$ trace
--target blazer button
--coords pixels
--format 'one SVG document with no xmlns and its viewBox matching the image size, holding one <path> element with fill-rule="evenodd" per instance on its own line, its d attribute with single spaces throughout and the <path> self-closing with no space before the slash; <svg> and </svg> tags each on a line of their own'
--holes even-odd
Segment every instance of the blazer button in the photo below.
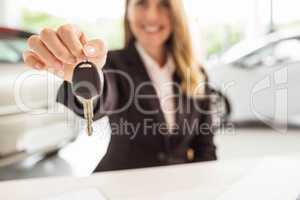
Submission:
<svg viewBox="0 0 300 200">
<path fill-rule="evenodd" d="M 190 148 L 188 150 L 187 148 L 186 155 L 188 161 L 193 161 L 195 157 L 195 154 L 194 149 Z"/>
<path fill-rule="evenodd" d="M 160 162 L 164 162 L 166 160 L 166 156 L 165 153 L 161 152 L 160 151 L 157 155 L 157 157 Z"/>
</svg>

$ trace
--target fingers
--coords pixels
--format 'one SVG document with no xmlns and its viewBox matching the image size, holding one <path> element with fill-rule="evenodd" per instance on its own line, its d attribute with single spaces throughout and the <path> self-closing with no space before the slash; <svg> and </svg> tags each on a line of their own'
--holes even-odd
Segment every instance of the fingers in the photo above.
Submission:
<svg viewBox="0 0 300 200">
<path fill-rule="evenodd" d="M 33 52 L 29 51 L 25 51 L 23 54 L 23 59 L 26 65 L 35 69 L 40 70 L 44 68 L 45 66 L 45 65 L 37 55 Z"/>
<path fill-rule="evenodd" d="M 77 29 L 77 28 L 73 26 L 68 24 L 69 25 L 64 25 L 60 27 L 57 31 L 58 36 L 63 43 L 71 53 L 74 57 L 79 58 L 84 58 L 84 55 L 82 50 L 83 46 L 80 40 L 80 37 L 83 41 L 84 39 L 82 35 L 82 32 Z"/>
<path fill-rule="evenodd" d="M 90 60 L 96 63 L 101 67 L 104 65 L 106 58 L 107 52 L 107 48 L 103 40 L 98 39 L 94 39 L 87 42 L 86 43 L 83 47 L 83 51 L 86 57 Z"/>
<path fill-rule="evenodd" d="M 41 40 L 39 36 L 35 35 L 32 35 L 28 40 L 28 45 L 31 50 L 42 60 L 42 62 L 46 64 L 47 66 L 56 68 L 57 69 L 62 69 L 63 67 L 63 65 L 61 61 L 60 61 L 52 54 Z"/>
<path fill-rule="evenodd" d="M 81 36 L 80 37 L 80 41 L 82 45 L 85 45 L 87 42 L 87 38 L 85 34 L 85 33 L 82 32 Z"/>
<path fill-rule="evenodd" d="M 23 57 L 24 60 L 27 65 L 35 69 L 41 69 L 56 73 L 61 72 L 63 73 L 59 76 L 69 81 L 76 63 L 86 58 L 93 62 L 98 66 L 103 67 L 106 60 L 107 49 L 105 44 L 103 40 L 97 39 L 88 41 L 84 33 L 82 32 L 74 26 L 70 25 L 64 25 L 59 27 L 57 31 L 47 28 L 43 29 L 39 35 L 34 35 L 29 38 L 27 42 L 29 47 L 29 51 L 24 52 Z"/>
<path fill-rule="evenodd" d="M 54 56 L 64 63 L 70 64 L 74 64 L 76 63 L 76 59 L 69 51 L 60 40 L 55 31 L 51 29 L 47 28 L 46 28 L 42 30 L 40 34 L 40 39 L 51 52 Z"/>
</svg>

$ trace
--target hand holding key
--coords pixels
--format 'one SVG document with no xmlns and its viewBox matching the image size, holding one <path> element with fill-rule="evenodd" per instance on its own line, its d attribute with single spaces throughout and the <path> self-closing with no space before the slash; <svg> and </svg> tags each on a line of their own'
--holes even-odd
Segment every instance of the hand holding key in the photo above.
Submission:
<svg viewBox="0 0 300 200">
<path fill-rule="evenodd" d="M 102 68 L 106 60 L 107 49 L 102 39 L 96 39 L 88 41 L 84 33 L 74 26 L 67 24 L 59 27 L 56 31 L 48 28 L 44 28 L 39 35 L 34 35 L 29 38 L 27 42 L 29 47 L 29 49 L 23 53 L 23 58 L 26 65 L 35 69 L 40 70 L 46 70 L 70 82 L 71 82 L 73 71 L 75 66 L 80 62 L 85 59 L 87 59 L 97 65 L 98 68 Z"/>
<path fill-rule="evenodd" d="M 93 105 L 93 100 L 101 95 L 103 84 L 103 77 L 101 69 L 106 60 L 107 49 L 106 48 L 103 41 L 99 39 L 88 41 L 87 40 L 85 35 L 75 27 L 71 25 L 63 25 L 56 31 L 46 28 L 41 31 L 40 35 L 31 36 L 28 40 L 29 49 L 22 54 L 26 65 L 38 70 L 46 70 L 55 74 L 72 83 L 73 92 L 78 100 L 83 104 L 84 114 L 87 124 L 87 131 L 88 135 L 92 135 Z"/>
</svg>

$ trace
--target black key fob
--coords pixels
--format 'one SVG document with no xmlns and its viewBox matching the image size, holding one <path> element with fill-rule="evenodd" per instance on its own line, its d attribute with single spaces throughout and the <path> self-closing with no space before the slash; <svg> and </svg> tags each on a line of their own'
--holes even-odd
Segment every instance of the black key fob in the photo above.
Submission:
<svg viewBox="0 0 300 200">
<path fill-rule="evenodd" d="M 98 70 L 96 65 L 93 63 L 89 61 L 83 61 L 76 65 L 74 69 L 72 79 L 72 89 L 73 93 L 77 96 L 88 100 L 101 95 L 102 93 L 104 80 L 103 82 L 103 75 L 102 70 Z"/>
</svg>

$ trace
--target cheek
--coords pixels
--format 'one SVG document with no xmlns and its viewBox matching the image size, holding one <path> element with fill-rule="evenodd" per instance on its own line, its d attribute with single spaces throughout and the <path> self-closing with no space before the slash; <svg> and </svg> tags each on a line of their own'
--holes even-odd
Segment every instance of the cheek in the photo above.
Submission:
<svg viewBox="0 0 300 200">
<path fill-rule="evenodd" d="M 134 12 L 129 10 L 128 13 L 127 19 L 128 19 L 129 24 L 130 28 L 135 36 L 136 36 L 136 35 L 139 31 L 141 22 L 140 19 L 143 19 L 138 13 L 134 11 Z"/>
<path fill-rule="evenodd" d="M 166 30 L 167 30 L 170 35 L 171 33 L 173 30 L 173 28 L 171 22 L 167 22 L 169 23 L 166 23 Z"/>
<path fill-rule="evenodd" d="M 165 28 L 165 34 L 170 35 L 172 33 L 173 29 L 173 27 L 171 19 L 169 16 L 169 15 L 166 16 L 162 19 L 164 19 L 163 21 Z"/>
</svg>

